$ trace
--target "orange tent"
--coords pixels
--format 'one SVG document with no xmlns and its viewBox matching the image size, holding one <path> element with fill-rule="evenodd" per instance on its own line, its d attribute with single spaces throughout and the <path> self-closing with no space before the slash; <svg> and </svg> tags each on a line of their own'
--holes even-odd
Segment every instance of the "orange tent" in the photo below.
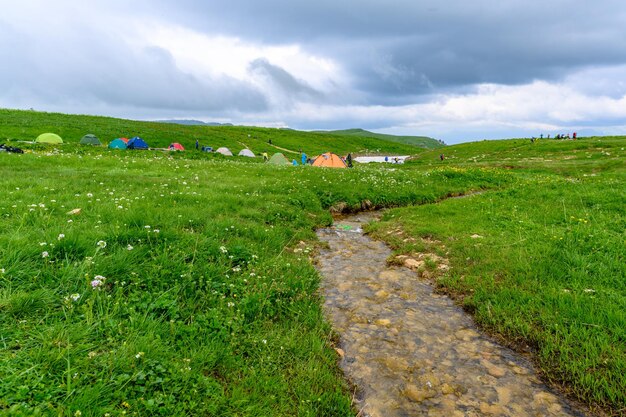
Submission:
<svg viewBox="0 0 626 417">
<path fill-rule="evenodd" d="M 179 143 L 172 143 L 171 145 L 170 143 L 169 150 L 185 151 L 183 150 L 185 150 L 183 146 Z"/>
<path fill-rule="evenodd" d="M 337 155 L 333 153 L 328 152 L 321 155 L 316 158 L 313 162 L 312 166 L 322 167 L 341 168 L 347 168 L 347 166 L 343 160 Z"/>
<path fill-rule="evenodd" d="M 120 139 L 126 143 L 128 143 L 129 139 L 124 137 L 120 137 L 122 138 L 118 138 Z"/>
</svg>

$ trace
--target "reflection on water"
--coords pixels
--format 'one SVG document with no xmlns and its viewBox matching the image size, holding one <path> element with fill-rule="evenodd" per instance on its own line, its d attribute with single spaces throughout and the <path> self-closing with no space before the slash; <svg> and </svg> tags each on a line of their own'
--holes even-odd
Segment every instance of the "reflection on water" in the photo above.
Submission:
<svg viewBox="0 0 626 417">
<path fill-rule="evenodd" d="M 373 417 L 416 416 L 584 416 L 581 412 L 575 411 L 540 382 L 528 362 L 480 334 L 469 317 L 447 297 L 433 293 L 431 286 L 419 280 L 415 273 L 404 267 L 388 267 L 385 262 L 391 251 L 384 245 L 362 234 L 361 225 L 373 218 L 366 215 L 358 215 L 336 223 L 334 227 L 320 230 L 317 235 L 331 247 L 320 254 L 318 267 L 324 278 L 322 286 L 327 314 L 341 339 L 342 354 L 341 367 L 360 392 L 362 414 Z"/>
</svg>

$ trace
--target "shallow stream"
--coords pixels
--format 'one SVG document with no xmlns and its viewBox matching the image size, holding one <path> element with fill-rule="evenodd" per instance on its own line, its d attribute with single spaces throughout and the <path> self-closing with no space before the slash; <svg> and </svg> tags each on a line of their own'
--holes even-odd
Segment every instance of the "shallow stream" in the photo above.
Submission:
<svg viewBox="0 0 626 417">
<path fill-rule="evenodd" d="M 530 363 L 512 351 L 499 345 L 480 333 L 469 316 L 446 296 L 436 294 L 428 283 L 420 280 L 415 272 L 403 267 L 389 267 L 386 262 L 392 251 L 384 244 L 363 234 L 361 227 L 373 219 L 372 214 L 362 214 L 337 222 L 333 227 L 317 231 L 319 238 L 329 244 L 329 249 L 321 251 L 318 260 L 318 267 L 323 277 L 322 287 L 327 315 L 340 337 L 341 366 L 348 379 L 358 388 L 360 416 L 383 417 L 428 416 L 585 416 L 582 412 L 575 410 L 539 380 Z"/>
</svg>

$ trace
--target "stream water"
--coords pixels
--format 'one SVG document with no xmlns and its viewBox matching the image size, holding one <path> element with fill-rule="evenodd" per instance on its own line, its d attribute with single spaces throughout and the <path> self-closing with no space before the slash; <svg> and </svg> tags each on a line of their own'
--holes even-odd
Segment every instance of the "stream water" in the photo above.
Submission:
<svg viewBox="0 0 626 417">
<path fill-rule="evenodd" d="M 329 249 L 323 250 L 318 259 L 318 267 L 324 278 L 322 285 L 327 315 L 340 337 L 341 366 L 347 377 L 358 389 L 360 415 L 375 417 L 435 416 L 584 416 L 547 387 L 538 379 L 530 363 L 512 351 L 499 345 L 480 333 L 469 316 L 446 296 L 436 294 L 428 283 L 421 281 L 415 272 L 403 267 L 388 267 L 386 261 L 392 252 L 384 243 L 373 240 L 362 233 L 362 225 L 372 220 L 374 216 L 362 214 L 337 222 L 333 227 L 317 231 L 319 238 L 329 244 Z"/>
</svg>

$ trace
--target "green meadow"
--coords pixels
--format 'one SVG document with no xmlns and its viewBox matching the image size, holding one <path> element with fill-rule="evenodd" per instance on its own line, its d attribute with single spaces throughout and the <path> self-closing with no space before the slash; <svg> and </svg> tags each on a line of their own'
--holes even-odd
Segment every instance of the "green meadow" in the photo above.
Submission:
<svg viewBox="0 0 626 417">
<path fill-rule="evenodd" d="M 451 295 L 473 314 L 478 324 L 505 343 L 532 354 L 544 377 L 572 396 L 594 407 L 602 408 L 615 415 L 623 415 L 626 405 L 626 220 L 626 137 L 588 138 L 575 141 L 545 140 L 533 143 L 526 139 L 463 144 L 444 149 L 446 160 L 435 162 L 435 152 L 421 155 L 410 163 L 428 169 L 435 165 L 458 169 L 460 175 L 471 167 L 502 167 L 514 174 L 514 181 L 503 188 L 434 204 L 388 210 L 383 221 L 370 227 L 373 235 L 387 241 L 395 250 L 395 254 L 432 254 L 421 272 L 434 281 L 440 290 Z M 443 272 L 438 266 L 438 256 L 447 259 L 451 268 Z"/>
<path fill-rule="evenodd" d="M 619 415 L 626 406 L 625 225 L 624 165 L 626 138 L 590 138 L 564 142 L 519 140 L 480 142 L 432 150 L 375 138 L 350 137 L 262 128 L 185 126 L 104 118 L 1 110 L 0 137 L 14 147 L 46 131 L 58 132 L 69 142 L 59 146 L 27 145 L 25 155 L 0 153 L 0 388 L 0 415 L 116 416 L 120 415 L 353 416 L 352 392 L 337 366 L 336 336 L 322 315 L 318 275 L 311 260 L 318 244 L 314 229 L 332 223 L 330 208 L 354 212 L 366 208 L 392 208 L 370 232 L 391 243 L 397 254 L 427 252 L 448 258 L 451 269 L 437 272 L 434 261 L 426 264 L 437 287 L 457 298 L 486 330 L 519 347 L 528 346 L 547 380 L 564 386 L 571 396 Z M 85 133 L 94 133 L 107 141 L 119 136 L 141 135 L 154 147 L 178 141 L 190 149 L 197 138 L 205 145 L 264 151 L 267 143 L 312 154 L 330 150 L 340 153 L 368 151 L 417 155 L 407 165 L 359 165 L 347 171 L 307 167 L 274 167 L 244 158 L 225 158 L 199 152 L 117 151 L 76 145 Z"/>
</svg>

